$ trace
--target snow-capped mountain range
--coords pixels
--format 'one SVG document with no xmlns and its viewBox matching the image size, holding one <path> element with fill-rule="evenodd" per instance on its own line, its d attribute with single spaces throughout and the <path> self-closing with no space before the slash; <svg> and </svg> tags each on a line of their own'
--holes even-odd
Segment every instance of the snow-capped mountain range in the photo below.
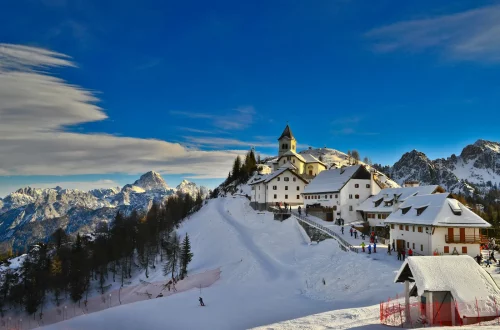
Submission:
<svg viewBox="0 0 500 330">
<path fill-rule="evenodd" d="M 50 236 L 57 228 L 62 227 L 69 233 L 80 232 L 92 232 L 97 224 L 103 221 L 112 221 L 118 211 L 128 214 L 133 210 L 147 211 L 154 202 L 162 202 L 171 195 L 175 193 L 189 194 L 195 198 L 199 192 L 204 199 L 210 193 L 206 187 L 199 187 L 194 183 L 184 180 L 175 188 L 170 188 L 158 173 L 152 171 L 143 175 L 132 184 L 127 184 L 123 188 L 95 189 L 88 192 L 75 189 L 49 188 L 45 189 L 28 187 L 19 189 L 0 200 L 0 242 L 11 242 L 14 248 L 19 248 Z"/>
<path fill-rule="evenodd" d="M 430 160 L 425 154 L 419 151 L 415 150 L 404 154 L 399 161 L 392 166 L 384 170 L 391 178 L 401 184 L 408 180 L 418 180 L 422 184 L 438 184 L 450 192 L 469 194 L 475 192 L 482 194 L 488 191 L 491 187 L 500 185 L 500 143 L 483 140 L 478 140 L 473 144 L 469 145 L 464 148 L 459 156 L 454 154 L 445 159 Z"/>
</svg>

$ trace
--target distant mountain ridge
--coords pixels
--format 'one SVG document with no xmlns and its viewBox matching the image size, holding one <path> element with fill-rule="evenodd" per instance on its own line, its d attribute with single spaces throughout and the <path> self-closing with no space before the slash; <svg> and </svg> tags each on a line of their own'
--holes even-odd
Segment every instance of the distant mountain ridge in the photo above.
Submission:
<svg viewBox="0 0 500 330">
<path fill-rule="evenodd" d="M 132 184 L 128 184 L 121 188 L 94 189 L 89 191 L 83 191 L 75 189 L 51 188 L 37 188 L 27 187 L 19 189 L 0 200 L 0 242 L 10 242 L 16 248 L 44 239 L 53 233 L 60 226 L 70 233 L 79 232 L 92 232 L 98 223 L 112 221 L 118 211 L 128 214 L 134 210 L 146 212 L 154 202 L 163 202 L 171 195 L 176 193 L 192 195 L 195 199 L 199 192 L 204 199 L 210 194 L 207 188 L 185 180 L 175 188 L 170 188 L 158 172 L 150 171 L 142 176 Z"/>
<path fill-rule="evenodd" d="M 473 144 L 468 145 L 464 148 L 459 156 L 453 154 L 447 158 L 431 160 L 422 152 L 415 150 L 405 153 L 393 166 L 383 169 L 389 176 L 400 184 L 408 180 L 416 180 L 421 182 L 421 184 L 438 184 L 442 186 L 450 192 L 470 194 L 476 193 L 483 194 L 487 192 L 492 188 L 500 185 L 500 143 L 480 139 Z"/>
</svg>

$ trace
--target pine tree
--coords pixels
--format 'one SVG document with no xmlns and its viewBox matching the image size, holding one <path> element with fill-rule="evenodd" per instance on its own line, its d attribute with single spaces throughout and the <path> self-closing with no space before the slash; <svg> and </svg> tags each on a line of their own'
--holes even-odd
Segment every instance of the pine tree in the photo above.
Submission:
<svg viewBox="0 0 500 330">
<path fill-rule="evenodd" d="M 357 150 L 353 150 L 351 154 L 353 159 L 354 159 L 354 164 L 358 164 L 360 159 L 360 156 L 358 151 Z"/>
<path fill-rule="evenodd" d="M 174 278 L 177 270 L 178 270 L 178 266 L 179 262 L 181 249 L 180 246 L 180 238 L 174 230 L 166 243 L 167 257 L 167 261 L 164 266 L 163 270 L 165 276 L 169 276 L 169 273 L 173 279 Z"/>
<path fill-rule="evenodd" d="M 80 235 L 78 233 L 77 237 L 71 253 L 71 260 L 69 277 L 70 293 L 71 298 L 75 303 L 80 302 L 82 298 L 85 291 L 86 281 L 87 263 L 86 254 L 84 250 L 83 243 Z"/>
<path fill-rule="evenodd" d="M 233 180 L 239 180 L 241 176 L 241 172 L 242 164 L 240 156 L 237 156 L 234 162 L 232 170 L 232 174 L 231 176 Z"/>
<path fill-rule="evenodd" d="M 351 157 L 351 152 L 349 149 L 347 153 L 348 159 L 348 164 L 351 165 L 351 159 L 352 155 Z"/>
<path fill-rule="evenodd" d="M 56 303 L 56 307 L 60 305 L 60 298 L 62 291 L 63 287 L 63 283 L 64 283 L 61 277 L 63 269 L 62 268 L 62 263 L 58 256 L 57 256 L 52 260 L 50 269 L 51 283 L 52 281 L 51 285 L 53 290 L 54 298 Z"/>
<path fill-rule="evenodd" d="M 191 251 L 191 247 L 189 237 L 187 233 L 186 234 L 182 244 L 180 256 L 180 275 L 181 279 L 187 276 L 187 269 L 188 265 L 191 261 L 193 256 L 193 254 Z"/>
</svg>

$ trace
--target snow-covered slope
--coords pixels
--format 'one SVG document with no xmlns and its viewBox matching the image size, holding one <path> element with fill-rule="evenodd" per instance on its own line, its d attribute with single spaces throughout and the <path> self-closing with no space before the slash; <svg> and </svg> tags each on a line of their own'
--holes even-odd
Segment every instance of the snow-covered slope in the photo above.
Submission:
<svg viewBox="0 0 500 330">
<path fill-rule="evenodd" d="M 327 240 L 315 245 L 307 244 L 295 219 L 291 218 L 283 222 L 274 221 L 269 213 L 259 213 L 252 210 L 247 199 L 243 197 L 230 197 L 210 200 L 202 209 L 182 224 L 178 232 L 181 236 L 186 232 L 190 234 L 194 256 L 189 272 L 196 273 L 218 268 L 222 271 L 220 279 L 211 286 L 202 290 L 196 289 L 166 297 L 129 304 L 76 318 L 46 327 L 46 329 L 103 329 L 118 328 L 125 330 L 142 328 L 147 329 L 245 329 L 336 309 L 371 306 L 402 291 L 402 286 L 393 282 L 394 275 L 400 264 L 395 257 L 388 259 L 383 256 L 349 253 L 340 250 L 336 241 Z M 203 308 L 198 305 L 198 296 L 203 297 L 207 307 Z"/>
<path fill-rule="evenodd" d="M 176 189 L 169 187 L 158 173 L 152 171 L 143 175 L 133 184 L 127 184 L 123 188 L 95 189 L 87 192 L 75 189 L 64 189 L 60 187 L 44 189 L 28 187 L 20 189 L 8 195 L 0 201 L 0 242 L 10 242 L 15 249 L 22 248 L 40 240 L 44 240 L 60 227 L 71 233 L 78 231 L 83 233 L 92 232 L 100 221 L 112 221 L 118 211 L 128 214 L 133 210 L 144 211 L 148 210 L 154 202 L 162 202 L 172 194 L 177 193 L 189 193 L 195 198 L 199 191 L 205 198 L 208 194 L 208 189 L 204 187 L 197 187 L 196 184 L 185 181 Z"/>
<path fill-rule="evenodd" d="M 474 144 L 466 146 L 459 156 L 453 155 L 445 159 L 430 160 L 424 153 L 414 150 L 403 155 L 401 159 L 397 162 L 389 169 L 388 174 L 394 179 L 401 184 L 407 180 L 417 180 L 424 184 L 439 184 L 449 191 L 454 192 L 471 193 L 475 191 L 482 193 L 486 192 L 494 185 L 500 185 L 500 143 L 482 140 L 478 140 Z"/>
<path fill-rule="evenodd" d="M 209 189 L 203 186 L 198 187 L 195 183 L 187 181 L 188 180 L 184 180 L 176 187 L 176 191 L 180 192 L 184 194 L 188 194 L 195 198 L 196 198 L 199 192 L 200 196 L 204 199 L 209 196 Z"/>
</svg>

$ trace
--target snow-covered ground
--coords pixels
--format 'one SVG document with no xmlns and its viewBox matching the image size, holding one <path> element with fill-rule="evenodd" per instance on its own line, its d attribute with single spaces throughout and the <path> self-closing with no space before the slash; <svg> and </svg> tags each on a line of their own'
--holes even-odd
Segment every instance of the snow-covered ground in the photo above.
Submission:
<svg viewBox="0 0 500 330">
<path fill-rule="evenodd" d="M 118 328 L 122 330 L 146 328 L 151 329 L 247 329 L 257 327 L 261 329 L 344 329 L 350 328 L 367 329 L 389 329 L 379 324 L 379 301 L 402 294 L 403 286 L 392 282 L 401 264 L 394 255 L 388 256 L 383 246 L 379 246 L 376 254 L 344 252 L 333 239 L 310 245 L 295 217 L 282 222 L 274 221 L 271 213 L 252 211 L 246 198 L 237 196 L 211 200 L 198 212 L 184 222 L 178 232 L 182 235 L 187 231 L 190 235 L 194 257 L 189 270 L 191 274 L 217 269 L 221 270 L 220 279 L 207 288 L 195 288 L 165 297 L 128 304 L 88 314 L 48 326 L 44 329 L 105 329 Z M 343 237 L 358 246 L 362 240 L 351 238 L 347 231 Z M 201 295 L 207 307 L 200 307 L 197 300 Z M 340 230 L 338 226 L 329 224 L 335 231 Z M 154 275 L 154 281 L 160 280 L 161 275 Z"/>
<path fill-rule="evenodd" d="M 157 329 L 163 328 L 182 329 L 246 329 L 328 311 L 349 308 L 362 310 L 402 291 L 402 286 L 392 283 L 399 264 L 396 260 L 383 260 L 365 255 L 341 251 L 336 240 L 327 240 L 315 245 L 308 245 L 296 220 L 292 218 L 283 222 L 273 221 L 272 214 L 252 211 L 245 197 L 229 197 L 212 200 L 182 225 L 178 234 L 189 233 L 194 254 L 190 272 L 195 273 L 220 268 L 222 277 L 208 288 L 194 289 L 166 297 L 129 304 L 82 316 L 48 326 L 47 329 L 101 329 L 118 328 L 122 330 L 142 328 Z M 199 306 L 197 298 L 201 295 L 206 302 L 205 308 Z"/>
</svg>

